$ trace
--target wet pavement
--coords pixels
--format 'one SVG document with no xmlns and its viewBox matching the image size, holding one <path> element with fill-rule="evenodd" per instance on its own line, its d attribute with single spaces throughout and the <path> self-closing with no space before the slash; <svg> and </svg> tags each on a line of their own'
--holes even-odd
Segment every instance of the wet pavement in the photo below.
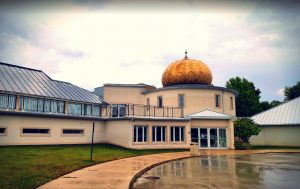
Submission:
<svg viewBox="0 0 300 189">
<path fill-rule="evenodd" d="M 205 156 L 173 161 L 157 166 L 146 172 L 133 184 L 133 189 L 172 189 L 181 189 L 185 188 L 192 189 L 204 189 L 208 188 L 215 189 L 224 189 L 228 188 L 239 189 L 251 189 L 255 188 L 260 189 L 296 189 L 300 188 L 300 153 L 268 153 L 266 154 L 235 154 L 212 156 Z"/>
</svg>

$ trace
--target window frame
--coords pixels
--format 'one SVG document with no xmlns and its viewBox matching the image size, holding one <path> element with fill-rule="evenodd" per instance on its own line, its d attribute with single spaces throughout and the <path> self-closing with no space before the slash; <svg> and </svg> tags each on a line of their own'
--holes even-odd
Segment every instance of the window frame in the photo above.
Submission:
<svg viewBox="0 0 300 189">
<path fill-rule="evenodd" d="M 149 126 L 147 125 L 134 125 L 133 128 L 133 143 L 138 144 L 147 144 L 149 140 Z M 140 127 L 144 128 L 142 130 L 142 141 L 138 141 L 139 130 L 137 129 Z M 145 133 L 146 130 L 146 135 Z"/>
<path fill-rule="evenodd" d="M 180 107 L 184 108 L 186 105 L 186 101 L 185 94 L 178 94 L 178 107 Z M 180 102 L 180 98 L 182 95 L 183 99 L 183 105 L 181 106 Z"/>
<path fill-rule="evenodd" d="M 157 107 L 159 108 L 163 108 L 163 96 L 161 95 L 159 96 L 157 96 Z"/>
<path fill-rule="evenodd" d="M 51 135 L 51 129 L 47 127 L 21 127 L 20 134 L 21 137 L 50 137 Z M 48 131 L 48 133 L 24 133 L 24 129 L 47 129 Z"/>
<path fill-rule="evenodd" d="M 64 137 L 81 137 L 85 136 L 85 129 L 83 128 L 61 128 L 61 136 Z M 64 133 L 64 130 L 82 130 L 82 133 Z"/>
<path fill-rule="evenodd" d="M 215 94 L 215 108 L 221 108 L 221 95 L 219 94 Z"/>
<path fill-rule="evenodd" d="M 0 136 L 7 136 L 7 134 L 8 130 L 7 132 L 8 128 L 6 127 L 0 126 L 0 129 L 4 129 L 4 132 L 2 133 L 0 133 Z"/>
<path fill-rule="evenodd" d="M 234 107 L 233 98 L 234 97 L 230 96 L 230 110 L 234 110 Z"/>
<path fill-rule="evenodd" d="M 185 126 L 171 126 L 170 129 L 170 142 L 173 143 L 182 143 L 186 141 L 186 139 Z M 178 128 L 179 128 L 179 139 L 177 142 L 175 134 L 176 133 L 175 129 Z"/>
<path fill-rule="evenodd" d="M 152 140 L 150 140 L 154 143 L 166 143 L 167 139 L 167 126 L 160 126 L 156 125 L 158 126 L 154 125 L 156 126 L 152 126 L 151 133 L 152 131 Z M 160 135 L 161 139 L 160 141 L 157 141 L 157 128 L 161 128 L 161 137 Z M 164 136 L 163 134 L 162 130 L 163 131 L 164 129 Z M 153 132 L 154 131 L 156 132 Z"/>
</svg>

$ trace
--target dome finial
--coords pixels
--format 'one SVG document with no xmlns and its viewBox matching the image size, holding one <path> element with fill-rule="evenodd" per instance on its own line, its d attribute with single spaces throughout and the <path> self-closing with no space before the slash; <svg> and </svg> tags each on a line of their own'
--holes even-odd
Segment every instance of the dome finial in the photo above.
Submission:
<svg viewBox="0 0 300 189">
<path fill-rule="evenodd" d="M 188 59 L 187 52 L 187 50 L 185 50 L 185 57 L 183 58 Z"/>
</svg>

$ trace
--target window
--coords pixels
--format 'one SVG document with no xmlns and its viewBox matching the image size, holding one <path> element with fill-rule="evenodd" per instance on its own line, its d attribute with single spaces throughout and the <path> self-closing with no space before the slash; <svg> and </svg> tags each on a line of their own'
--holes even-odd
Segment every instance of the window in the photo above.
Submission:
<svg viewBox="0 0 300 189">
<path fill-rule="evenodd" d="M 233 97 L 230 97 L 230 109 L 233 110 Z"/>
<path fill-rule="evenodd" d="M 226 129 L 223 129 L 219 128 L 219 147 L 223 148 L 227 147 L 226 134 Z"/>
<path fill-rule="evenodd" d="M 149 137 L 147 137 L 148 133 L 147 130 L 148 132 L 148 126 L 134 126 L 134 142 L 147 142 L 147 138 Z"/>
<path fill-rule="evenodd" d="M 100 106 L 98 105 L 92 105 L 92 115 L 96 116 L 100 116 Z"/>
<path fill-rule="evenodd" d="M 88 104 L 84 105 L 84 114 L 87 115 L 91 115 L 92 113 L 92 105 Z"/>
<path fill-rule="evenodd" d="M 22 110 L 31 111 L 38 111 L 38 99 L 36 98 L 26 97 L 22 97 L 21 99 L 22 103 L 21 101 L 22 106 L 21 107 Z"/>
<path fill-rule="evenodd" d="M 215 107 L 218 108 L 220 107 L 220 95 L 215 95 Z"/>
<path fill-rule="evenodd" d="M 171 141 L 174 142 L 183 142 L 184 140 L 184 127 L 171 127 Z"/>
<path fill-rule="evenodd" d="M 161 108 L 163 107 L 163 100 L 162 96 L 158 96 L 158 107 Z"/>
<path fill-rule="evenodd" d="M 83 135 L 84 133 L 84 129 L 63 129 L 62 134 L 65 135 Z"/>
<path fill-rule="evenodd" d="M 147 102 L 146 103 L 148 107 L 150 104 L 150 100 L 151 99 L 147 98 Z"/>
<path fill-rule="evenodd" d="M 73 103 L 69 103 L 68 108 L 68 113 L 72 115 L 82 115 L 82 106 L 81 104 Z"/>
<path fill-rule="evenodd" d="M 22 131 L 23 134 L 48 134 L 50 133 L 50 129 L 33 128 L 23 128 Z"/>
<path fill-rule="evenodd" d="M 50 100 L 45 100 L 44 103 L 44 112 L 50 112 Z"/>
<path fill-rule="evenodd" d="M 14 95 L 0 94 L 0 109 L 15 109 L 16 105 L 16 97 Z"/>
<path fill-rule="evenodd" d="M 40 98 L 28 97 L 21 97 L 21 110 L 36 112 L 43 112 L 60 113 L 64 113 L 64 102 L 62 101 L 52 100 Z"/>
<path fill-rule="evenodd" d="M 126 114 L 126 106 L 124 105 L 112 105 L 112 117 L 124 117 Z"/>
<path fill-rule="evenodd" d="M 6 135 L 6 128 L 0 127 L 0 136 L 3 135 L 1 136 Z"/>
<path fill-rule="evenodd" d="M 166 127 L 164 126 L 153 126 L 152 129 L 152 141 L 155 142 L 165 142 L 166 140 Z"/>
<path fill-rule="evenodd" d="M 184 94 L 179 94 L 178 97 L 178 107 L 184 107 L 185 105 L 185 98 Z"/>
<path fill-rule="evenodd" d="M 52 100 L 51 103 L 51 112 L 53 113 L 57 113 L 58 112 L 58 108 L 57 101 Z"/>
<path fill-rule="evenodd" d="M 44 112 L 44 99 L 38 99 L 38 112 Z"/>
</svg>

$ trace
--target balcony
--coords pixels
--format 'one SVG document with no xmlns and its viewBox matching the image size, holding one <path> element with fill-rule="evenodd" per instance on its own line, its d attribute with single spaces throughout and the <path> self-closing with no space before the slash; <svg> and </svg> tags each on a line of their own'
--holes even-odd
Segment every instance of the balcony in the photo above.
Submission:
<svg viewBox="0 0 300 189">
<path fill-rule="evenodd" d="M 167 118 L 182 118 L 184 117 L 183 108 L 179 107 L 169 107 L 165 106 L 161 107 L 156 106 L 133 104 L 115 104 L 113 105 L 101 106 L 100 112 L 100 116 L 103 117 L 109 118 L 118 117 L 126 117 L 130 116 L 139 117 L 148 117 Z"/>
</svg>

